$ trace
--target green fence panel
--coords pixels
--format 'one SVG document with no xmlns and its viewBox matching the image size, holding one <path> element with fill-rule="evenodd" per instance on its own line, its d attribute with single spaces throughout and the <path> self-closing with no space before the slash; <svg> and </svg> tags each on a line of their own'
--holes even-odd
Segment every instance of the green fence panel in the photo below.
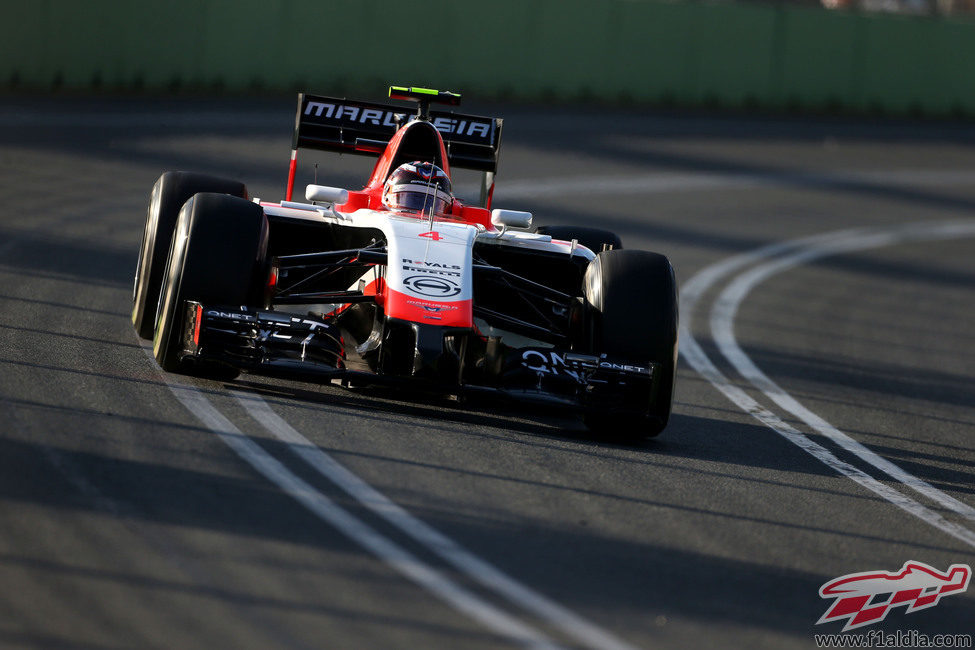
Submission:
<svg viewBox="0 0 975 650">
<path fill-rule="evenodd" d="M 49 25 L 53 22 L 50 0 L 36 0 L 31 3 L 19 3 L 9 2 L 0 4 L 0 23 L 8 27 L 0 43 L 0 84 L 11 86 L 26 84 L 48 85 L 51 80 L 47 78 L 46 61 L 46 37 Z M 11 29 L 15 24 L 17 29 Z"/>
<path fill-rule="evenodd" d="M 860 105 L 865 108 L 900 113 L 911 111 L 943 113 L 964 105 L 970 112 L 975 106 L 970 89 L 975 80 L 975 24 L 957 23 L 935 18 L 914 19 L 902 16 L 880 16 L 866 23 L 863 65 L 863 92 Z"/>
<path fill-rule="evenodd" d="M 863 88 L 859 103 L 862 107 L 902 112 L 925 101 L 932 89 L 937 93 L 929 78 L 935 64 L 931 49 L 938 35 L 937 24 L 930 21 L 904 16 L 879 16 L 865 24 L 863 39 Z"/>
<path fill-rule="evenodd" d="M 774 76 L 774 87 L 771 99 L 776 106 L 803 107 L 817 110 L 840 106 L 858 97 L 862 79 L 862 72 L 858 63 L 858 32 L 862 24 L 858 17 L 814 8 L 785 7 L 780 10 L 781 27 L 779 47 L 773 62 Z"/>
<path fill-rule="evenodd" d="M 883 111 L 894 113 L 975 113 L 975 22 L 955 19 L 835 12 L 813 7 L 722 2 L 637 0 L 503 0 L 434 0 L 419 8 L 356 0 L 171 0 L 165 4 L 113 0 L 36 0 L 0 5 L 0 20 L 12 28 L 0 44 L 0 87 L 43 89 L 223 89 L 231 91 L 305 89 L 326 93 L 379 95 L 388 82 L 456 89 L 474 96 L 530 100 L 625 99 L 663 104 Z"/>
<path fill-rule="evenodd" d="M 931 99 L 929 105 L 934 109 L 954 113 L 964 112 L 975 113 L 975 22 L 953 22 L 944 21 L 933 47 L 933 52 L 937 58 L 937 63 L 931 73 L 931 82 L 937 86 L 938 91 Z"/>
<path fill-rule="evenodd" d="M 697 94 L 698 60 L 694 33 L 698 10 L 696 5 L 681 3 L 668 3 L 632 2 L 621 4 L 618 55 L 611 67 L 614 72 L 613 81 L 616 92 L 640 101 L 691 103 Z"/>
<path fill-rule="evenodd" d="M 774 9 L 764 5 L 732 4 L 698 5 L 693 27 L 694 52 L 698 58 L 696 86 L 693 100 L 737 106 L 767 103 L 771 90 L 771 66 L 776 22 Z"/>
</svg>

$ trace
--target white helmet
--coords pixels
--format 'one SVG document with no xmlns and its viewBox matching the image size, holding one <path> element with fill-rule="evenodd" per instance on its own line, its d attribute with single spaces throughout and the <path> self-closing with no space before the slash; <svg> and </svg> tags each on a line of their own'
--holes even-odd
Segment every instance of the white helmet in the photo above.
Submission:
<svg viewBox="0 0 975 650">
<path fill-rule="evenodd" d="M 450 179 L 442 169 L 432 163 L 416 161 L 401 165 L 390 174 L 384 185 L 382 196 L 382 203 L 392 210 L 424 213 L 443 214 L 449 210 L 453 201 Z"/>
</svg>

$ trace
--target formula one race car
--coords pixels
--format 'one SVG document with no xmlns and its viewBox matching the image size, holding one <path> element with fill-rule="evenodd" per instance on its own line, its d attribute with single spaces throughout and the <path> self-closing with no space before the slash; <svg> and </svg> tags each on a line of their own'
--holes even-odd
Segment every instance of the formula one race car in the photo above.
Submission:
<svg viewBox="0 0 975 650">
<path fill-rule="evenodd" d="M 627 438 L 658 435 L 670 417 L 677 351 L 677 299 L 674 272 L 666 256 L 622 248 L 618 237 L 604 230 L 566 226 L 532 227 L 531 213 L 491 208 L 503 120 L 429 109 L 432 103 L 459 105 L 460 95 L 427 89 L 391 87 L 390 99 L 417 102 L 415 115 L 396 104 L 362 102 L 300 94 L 286 196 L 279 204 L 250 199 L 242 183 L 189 172 L 165 172 L 152 190 L 134 288 L 133 324 L 141 337 L 153 339 L 154 356 L 166 371 L 194 374 L 252 372 L 281 373 L 357 385 L 405 382 L 424 391 L 456 395 L 491 394 L 523 401 L 573 407 L 593 430 Z M 299 148 L 379 156 L 371 176 L 361 191 L 308 184 L 304 202 L 292 201 Z M 451 167 L 482 171 L 479 204 L 466 205 L 451 193 Z"/>
</svg>

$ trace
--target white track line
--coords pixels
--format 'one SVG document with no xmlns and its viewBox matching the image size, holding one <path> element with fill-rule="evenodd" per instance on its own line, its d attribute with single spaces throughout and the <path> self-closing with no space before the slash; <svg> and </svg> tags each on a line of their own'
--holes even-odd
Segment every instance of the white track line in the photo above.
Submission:
<svg viewBox="0 0 975 650">
<path fill-rule="evenodd" d="M 711 326 L 714 339 L 722 353 L 738 372 L 777 404 L 803 421 L 819 433 L 883 472 L 946 508 L 975 522 L 975 508 L 961 502 L 885 459 L 839 430 L 805 407 L 762 372 L 738 345 L 734 333 L 734 320 L 741 302 L 754 287 L 774 275 L 794 267 L 823 257 L 923 239 L 939 239 L 975 235 L 975 221 L 961 224 L 936 224 L 920 229 L 915 226 L 893 228 L 833 242 L 814 244 L 752 269 L 736 278 L 719 296 L 712 309 Z"/>
<path fill-rule="evenodd" d="M 776 272 L 819 257 L 916 240 L 926 240 L 975 235 L 975 221 L 955 221 L 836 232 L 774 245 L 731 258 L 701 271 L 685 284 L 681 293 L 683 320 L 680 330 L 681 353 L 691 366 L 735 404 L 831 468 L 913 515 L 974 547 L 975 532 L 945 519 L 938 513 L 867 475 L 863 471 L 840 459 L 759 404 L 716 368 L 691 333 L 691 319 L 696 304 L 710 287 L 745 266 L 780 255 L 790 263 L 774 262 L 742 275 L 725 290 L 715 306 L 711 322 L 716 342 L 730 362 L 750 381 L 778 404 L 864 460 L 887 473 L 892 477 L 956 512 L 968 516 L 970 508 L 911 475 L 866 449 L 807 410 L 759 371 L 735 343 L 731 324 L 738 305 L 749 289 Z"/>
<path fill-rule="evenodd" d="M 538 631 L 464 588 L 349 513 L 293 473 L 235 426 L 196 388 L 178 383 L 170 375 L 163 373 L 163 377 L 171 391 L 181 403 L 249 465 L 322 520 L 399 572 L 455 609 L 475 620 L 503 638 L 527 648 L 553 650 L 562 647 Z"/>
<path fill-rule="evenodd" d="M 407 512 L 343 466 L 302 435 L 274 411 L 261 397 L 236 391 L 232 391 L 247 412 L 269 432 L 287 445 L 290 450 L 326 478 L 392 525 L 432 551 L 444 560 L 485 587 L 509 600 L 513 604 L 535 614 L 587 647 L 609 650 L 628 650 L 632 647 L 593 624 L 513 579 L 498 569 Z"/>
</svg>

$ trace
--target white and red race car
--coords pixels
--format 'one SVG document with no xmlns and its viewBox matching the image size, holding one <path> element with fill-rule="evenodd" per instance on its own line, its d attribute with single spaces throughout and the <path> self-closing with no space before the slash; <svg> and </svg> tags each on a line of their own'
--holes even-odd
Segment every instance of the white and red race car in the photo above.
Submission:
<svg viewBox="0 0 975 650">
<path fill-rule="evenodd" d="M 459 104 L 460 95 L 427 89 L 391 87 L 391 99 L 418 103 L 415 115 L 400 106 L 300 94 L 286 198 L 278 204 L 249 199 L 243 183 L 190 172 L 163 173 L 152 190 L 134 288 L 133 323 L 141 338 L 152 338 L 155 357 L 170 372 L 233 375 L 240 371 L 290 374 L 356 384 L 405 382 L 424 391 L 461 395 L 477 393 L 573 407 L 593 431 L 634 438 L 657 435 L 670 417 L 677 351 L 677 292 L 673 268 L 665 255 L 622 248 L 619 238 L 604 230 L 566 226 L 532 227 L 532 214 L 491 208 L 503 120 L 429 109 L 432 103 Z M 471 206 L 455 198 L 438 206 L 395 207 L 383 195 L 395 170 L 414 164 L 441 169 L 449 182 L 452 167 L 482 171 L 480 201 Z M 304 202 L 292 201 L 298 150 L 307 148 L 379 156 L 370 178 L 360 191 L 308 184 Z"/>
</svg>

